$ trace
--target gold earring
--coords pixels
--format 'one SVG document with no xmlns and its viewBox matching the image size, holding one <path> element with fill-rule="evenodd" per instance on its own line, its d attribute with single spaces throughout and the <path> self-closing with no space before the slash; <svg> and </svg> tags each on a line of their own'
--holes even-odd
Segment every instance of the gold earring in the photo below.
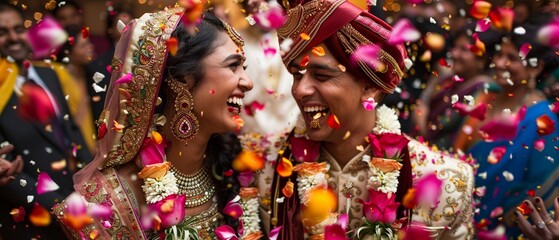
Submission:
<svg viewBox="0 0 559 240">
<path fill-rule="evenodd" d="M 180 140 L 186 145 L 190 139 L 194 137 L 199 129 L 199 123 L 196 117 L 193 112 L 193 107 L 194 101 L 191 93 L 175 80 L 167 79 L 167 82 L 170 88 L 174 93 L 176 97 L 174 106 L 175 108 L 175 115 L 172 120 L 172 126 L 171 126 L 174 137 Z"/>
</svg>

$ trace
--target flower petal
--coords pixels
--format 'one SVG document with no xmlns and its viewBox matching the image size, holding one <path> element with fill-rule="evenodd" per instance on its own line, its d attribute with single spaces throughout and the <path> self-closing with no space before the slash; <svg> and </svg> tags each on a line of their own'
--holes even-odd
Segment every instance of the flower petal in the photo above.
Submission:
<svg viewBox="0 0 559 240">
<path fill-rule="evenodd" d="M 243 215 L 243 211 L 242 207 L 239 203 L 230 201 L 230 202 L 227 203 L 223 210 L 223 213 L 235 219 L 236 219 Z"/>
<path fill-rule="evenodd" d="M 169 52 L 170 55 L 171 53 L 171 56 L 175 56 L 177 52 L 178 48 L 178 41 L 176 37 L 171 37 L 166 41 L 166 45 Z"/>
<path fill-rule="evenodd" d="M 21 207 L 17 208 L 13 208 L 10 212 L 10 215 L 12 215 L 12 219 L 17 223 L 21 222 L 25 220 L 25 208 Z"/>
<path fill-rule="evenodd" d="M 341 127 L 340 123 L 337 117 L 333 114 L 332 114 L 328 117 L 327 122 L 328 126 L 334 129 L 337 129 Z"/>
<path fill-rule="evenodd" d="M 220 240 L 237 240 L 238 238 L 236 235 L 235 230 L 231 227 L 228 225 L 222 225 L 215 229 L 215 231 L 216 237 Z"/>
<path fill-rule="evenodd" d="M 55 107 L 55 103 L 51 101 L 51 100 L 46 92 L 42 87 L 38 85 L 33 83 L 25 82 L 22 86 L 21 90 L 22 94 L 19 98 L 19 102 L 18 111 L 21 117 L 30 121 L 41 122 L 39 123 L 47 124 L 51 119 L 56 117 Z"/>
<path fill-rule="evenodd" d="M 37 190 L 37 194 L 40 195 L 44 193 L 54 191 L 59 189 L 59 187 L 46 172 L 40 172 L 38 176 Z"/>
<path fill-rule="evenodd" d="M 128 73 L 124 75 L 114 82 L 115 86 L 117 84 L 121 84 L 128 83 L 132 82 L 133 78 L 133 77 L 132 73 Z"/>
<path fill-rule="evenodd" d="M 40 59 L 48 56 L 55 50 L 64 44 L 68 39 L 68 35 L 61 25 L 53 18 L 49 16 L 45 16 L 44 18 L 35 25 L 31 27 L 27 30 L 27 34 L 31 48 L 33 49 L 33 57 L 36 59 Z"/>
<path fill-rule="evenodd" d="M 295 161 L 300 162 L 314 162 L 319 155 L 320 149 L 320 142 L 310 140 L 305 137 L 298 137 L 292 136 L 289 140 L 292 149 L 292 153 Z"/>
<path fill-rule="evenodd" d="M 51 216 L 49 212 L 43 207 L 36 203 L 29 217 L 29 221 L 35 226 L 40 227 L 44 227 L 50 225 L 51 221 Z"/>
<path fill-rule="evenodd" d="M 556 17 L 556 18 L 545 25 L 538 31 L 537 37 L 539 41 L 540 42 L 544 45 L 551 47 L 555 49 L 559 49 L 559 34 L 556 33 L 559 32 L 559 17 Z"/>
<path fill-rule="evenodd" d="M 507 150 L 506 146 L 496 146 L 498 147 L 494 147 L 490 152 L 487 158 L 487 162 L 491 164 L 498 164 L 506 152 Z"/>
<path fill-rule="evenodd" d="M 274 2 L 270 2 L 266 11 L 262 12 L 258 12 L 253 15 L 254 21 L 255 19 L 256 24 L 263 28 L 263 29 L 268 30 L 276 29 L 282 26 L 287 20 L 284 12 L 282 8 L 278 3 Z"/>
<path fill-rule="evenodd" d="M 475 30 L 477 32 L 484 32 L 488 30 L 491 26 L 491 20 L 489 18 L 486 18 L 478 20 L 476 25 Z"/>
<path fill-rule="evenodd" d="M 542 152 L 544 150 L 545 146 L 545 140 L 543 139 L 539 139 L 534 142 L 534 149 L 535 149 L 540 152 Z"/>
<path fill-rule="evenodd" d="M 383 62 L 379 59 L 379 55 L 381 50 L 377 45 L 371 44 L 366 45 L 362 45 L 357 48 L 351 56 L 350 60 L 353 65 L 358 65 L 359 62 L 362 62 L 373 69 L 380 70 L 384 69 L 386 67 Z"/>
<path fill-rule="evenodd" d="M 525 59 L 529 53 L 532 48 L 532 47 L 530 43 L 526 43 L 522 44 L 519 50 L 519 56 L 523 59 Z"/>
<path fill-rule="evenodd" d="M 417 181 L 415 186 L 416 192 L 417 201 L 420 205 L 431 206 L 436 206 L 439 197 L 442 191 L 442 182 L 433 172 L 423 177 Z"/>
<path fill-rule="evenodd" d="M 421 35 L 421 34 L 408 19 L 404 18 L 399 19 L 394 25 L 393 29 L 390 36 L 389 43 L 393 45 L 399 44 L 407 42 L 414 42 L 420 39 Z"/>
<path fill-rule="evenodd" d="M 254 152 L 253 151 L 243 150 L 233 161 L 232 165 L 234 170 L 241 172 L 251 171 L 254 172 L 264 168 L 265 160 L 260 156 Z"/>
<path fill-rule="evenodd" d="M 283 226 L 278 226 L 271 230 L 269 236 L 269 240 L 276 240 Z"/>
<path fill-rule="evenodd" d="M 536 122 L 538 129 L 537 131 L 540 136 L 543 136 L 548 135 L 554 132 L 555 130 L 555 122 L 546 114 L 544 114 L 536 119 Z"/>
<path fill-rule="evenodd" d="M 293 165 L 291 161 L 285 157 L 284 156 L 278 164 L 276 169 L 278 173 L 281 177 L 290 177 L 292 174 L 293 169 Z"/>
<path fill-rule="evenodd" d="M 473 17 L 477 19 L 482 19 L 487 17 L 489 12 L 491 8 L 491 3 L 484 1 L 475 1 L 470 9 L 470 13 L 472 16 Z"/>
</svg>

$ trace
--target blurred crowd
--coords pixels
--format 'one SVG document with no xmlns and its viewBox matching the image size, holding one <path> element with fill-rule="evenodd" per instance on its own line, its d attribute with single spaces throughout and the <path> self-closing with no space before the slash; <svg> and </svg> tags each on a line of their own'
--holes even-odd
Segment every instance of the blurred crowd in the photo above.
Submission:
<svg viewBox="0 0 559 240">
<path fill-rule="evenodd" d="M 523 200 L 536 196 L 549 207 L 558 195 L 559 177 L 554 159 L 559 156 L 556 143 L 559 138 L 559 24 L 559 2 L 555 0 L 525 0 L 500 2 L 435 0 L 398 2 L 377 0 L 368 10 L 388 22 L 404 36 L 413 35 L 405 44 L 409 60 L 404 78 L 393 94 L 385 96 L 384 103 L 396 109 L 402 125 L 402 131 L 411 137 L 463 156 L 476 168 L 475 226 L 478 231 L 490 230 L 504 224 L 511 237 L 521 233 L 514 223 L 516 217 L 504 218 L 515 214 Z M 91 161 L 96 149 L 96 140 L 103 130 L 96 122 L 102 113 L 115 47 L 127 22 L 143 14 L 111 2 L 106 3 L 105 36 L 90 35 L 83 18 L 85 9 L 76 1 L 64 0 L 42 11 L 44 21 L 51 15 L 65 39 L 41 56 L 36 54 L 40 49 L 34 42 L 49 37 L 27 35 L 27 31 L 37 34 L 41 25 L 23 26 L 32 13 L 21 9 L 21 5 L 0 5 L 0 71 L 15 63 L 25 79 L 0 72 L 0 155 L 0 234 L 5 239 L 27 239 L 40 235 L 56 239 L 61 236 L 58 229 L 18 231 L 33 227 L 15 218 L 19 211 L 39 211 L 29 198 L 46 198 L 41 205 L 45 210 L 72 192 L 72 174 Z M 270 58 L 266 49 L 280 49 L 275 33 L 251 22 L 247 15 L 259 12 L 259 0 L 245 0 L 243 5 L 222 0 L 213 2 L 212 10 L 240 31 L 246 42 L 248 73 L 254 81 L 254 89 L 245 99 L 245 140 L 257 133 L 268 138 L 271 147 L 265 151 L 274 153 L 295 121 L 299 111 L 290 93 L 292 77 L 285 69 L 279 58 Z M 21 124 L 29 119 L 14 112 L 25 105 L 15 105 L 16 98 L 38 86 L 41 90 L 31 102 L 44 97 L 51 100 L 56 121 L 47 120 L 46 127 L 37 127 L 35 123 Z M 37 196 L 33 192 L 41 173 L 47 173 L 59 186 L 58 190 Z M 11 81 L 18 86 L 17 91 L 7 87 Z M 26 180 L 13 181 L 15 176 L 27 176 Z M 42 113 L 28 113 L 40 119 Z M 15 212 L 13 206 L 24 206 Z M 399 7 L 398 11 L 393 10 L 396 3 Z M 118 128 L 111 123 L 108 128 Z"/>
</svg>

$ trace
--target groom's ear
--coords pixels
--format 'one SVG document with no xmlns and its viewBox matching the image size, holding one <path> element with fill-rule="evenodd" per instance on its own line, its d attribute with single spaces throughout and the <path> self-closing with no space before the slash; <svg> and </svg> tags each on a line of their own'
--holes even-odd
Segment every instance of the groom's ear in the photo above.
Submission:
<svg viewBox="0 0 559 240">
<path fill-rule="evenodd" d="M 370 98 L 376 99 L 374 100 L 377 102 L 379 102 L 384 94 L 383 94 L 381 90 L 373 85 L 368 83 L 369 82 L 363 82 L 363 89 L 361 99 L 361 101 L 364 101 Z"/>
</svg>

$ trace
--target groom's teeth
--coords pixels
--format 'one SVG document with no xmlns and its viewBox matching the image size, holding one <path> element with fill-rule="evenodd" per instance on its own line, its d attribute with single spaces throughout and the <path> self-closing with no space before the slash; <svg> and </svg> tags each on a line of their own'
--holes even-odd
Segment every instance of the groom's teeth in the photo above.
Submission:
<svg viewBox="0 0 559 240">
<path fill-rule="evenodd" d="M 313 106 L 311 107 L 304 107 L 304 112 L 317 112 L 326 110 L 326 107 L 322 106 Z"/>
</svg>

